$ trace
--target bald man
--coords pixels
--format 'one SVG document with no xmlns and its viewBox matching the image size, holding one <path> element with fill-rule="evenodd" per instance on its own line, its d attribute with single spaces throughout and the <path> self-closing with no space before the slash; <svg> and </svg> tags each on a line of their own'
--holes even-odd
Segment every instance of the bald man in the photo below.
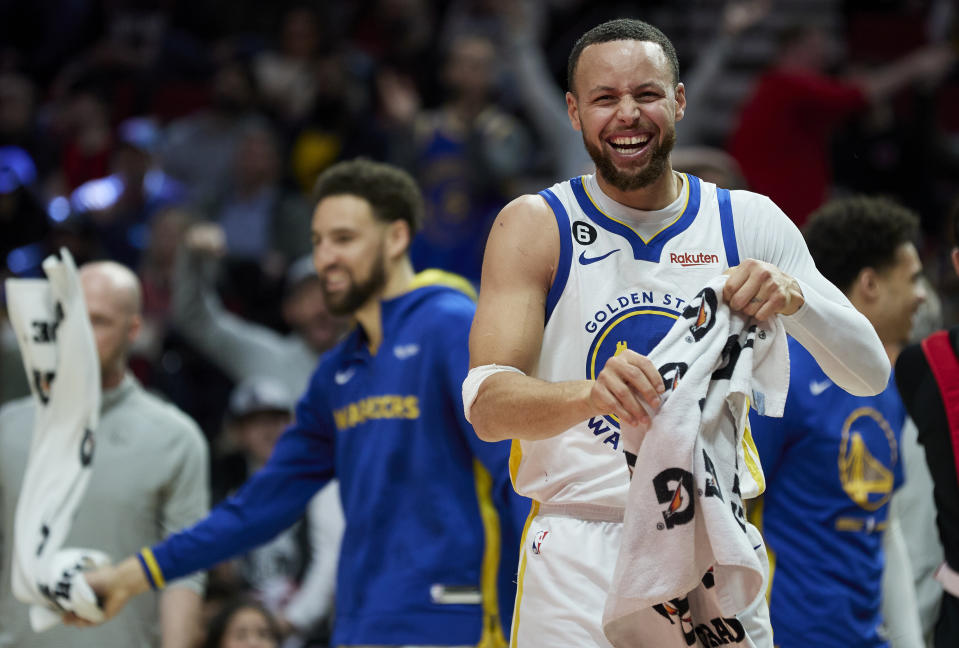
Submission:
<svg viewBox="0 0 959 648">
<path fill-rule="evenodd" d="M 141 326 L 141 289 L 137 277 L 126 267 L 113 262 L 95 262 L 81 267 L 80 277 L 98 353 L 103 394 L 92 477 L 64 546 L 79 546 L 101 549 L 118 559 L 153 544 L 171 532 L 189 525 L 205 515 L 209 503 L 207 445 L 198 427 L 186 414 L 146 392 L 127 369 L 128 354 Z M 13 599 L 10 582 L 14 515 L 30 445 L 35 408 L 32 397 L 7 403 L 0 411 L 0 623 L 0 648 L 27 646 L 34 648 L 125 648 L 129 647 L 186 648 L 192 645 L 199 629 L 203 583 L 200 577 L 180 581 L 158 594 L 132 603 L 116 620 L 82 635 L 60 627 L 35 635 L 30 629 L 26 606 Z"/>
</svg>

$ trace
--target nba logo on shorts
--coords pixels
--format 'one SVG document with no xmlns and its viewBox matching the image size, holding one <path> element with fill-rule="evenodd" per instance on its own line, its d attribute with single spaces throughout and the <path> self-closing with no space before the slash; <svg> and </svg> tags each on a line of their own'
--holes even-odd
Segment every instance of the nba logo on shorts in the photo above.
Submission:
<svg viewBox="0 0 959 648">
<path fill-rule="evenodd" d="M 548 529 L 537 532 L 534 537 L 531 548 L 534 554 L 540 554 L 542 546 L 546 539 L 549 533 Z"/>
</svg>

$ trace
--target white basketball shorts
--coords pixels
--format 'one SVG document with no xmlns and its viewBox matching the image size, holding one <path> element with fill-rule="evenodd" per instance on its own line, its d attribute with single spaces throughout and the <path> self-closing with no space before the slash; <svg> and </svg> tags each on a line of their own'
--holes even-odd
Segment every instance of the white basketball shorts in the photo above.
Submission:
<svg viewBox="0 0 959 648">
<path fill-rule="evenodd" d="M 602 629 L 602 615 L 618 554 L 622 529 L 621 510 L 591 507 L 555 507 L 534 503 L 522 540 L 517 586 L 517 595 L 512 624 L 510 648 L 576 648 L 591 647 L 612 648 Z M 719 622 L 723 627 L 694 628 L 680 621 L 673 625 L 676 642 L 669 641 L 668 646 L 702 646 L 698 637 L 716 635 L 721 643 L 748 648 L 773 648 L 772 633 L 765 593 L 768 583 L 768 562 L 764 544 L 757 529 L 749 524 L 748 532 L 765 572 L 763 591 L 748 609 L 728 623 Z"/>
</svg>

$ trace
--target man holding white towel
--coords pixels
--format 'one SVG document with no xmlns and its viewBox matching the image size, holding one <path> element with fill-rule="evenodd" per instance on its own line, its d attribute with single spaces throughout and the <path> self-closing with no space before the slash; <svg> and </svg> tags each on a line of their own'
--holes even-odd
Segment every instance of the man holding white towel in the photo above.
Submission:
<svg viewBox="0 0 959 648">
<path fill-rule="evenodd" d="M 922 645 L 911 574 L 897 522 L 890 515 L 889 499 L 904 480 L 901 436 L 907 412 L 892 381 L 876 396 L 853 396 L 838 388 L 802 347 L 790 339 L 791 382 L 783 418 L 753 417 L 753 434 L 767 478 L 766 495 L 753 514 L 763 533 L 775 568 L 770 595 L 770 611 L 777 644 L 784 648 L 813 645 L 825 648 L 908 646 Z M 844 291 L 854 306 L 870 320 L 893 363 L 910 334 L 913 316 L 926 295 L 920 279 L 922 267 L 913 241 L 918 235 L 918 218 L 912 212 L 883 198 L 852 197 L 832 201 L 813 213 L 804 230 L 808 247 L 822 273 Z M 906 563 L 906 578 L 895 590 L 906 602 L 881 611 L 883 570 Z M 887 610 L 894 618 L 882 618 Z"/>
<path fill-rule="evenodd" d="M 362 648 L 393 646 L 504 646 L 499 601 L 513 599 L 518 533 L 529 504 L 513 492 L 508 482 L 508 446 L 481 443 L 463 417 L 460 386 L 468 364 L 466 342 L 475 306 L 470 285 L 464 278 L 432 269 L 415 274 L 407 251 L 424 210 L 420 191 L 409 174 L 395 167 L 360 158 L 332 165 L 317 180 L 312 228 L 313 257 L 330 312 L 351 316 L 356 326 L 323 357 L 296 407 L 293 422 L 278 439 L 267 463 L 203 520 L 111 567 L 84 574 L 90 586 L 102 597 L 105 616 L 111 617 L 138 593 L 165 588 L 167 582 L 268 542 L 300 517 L 311 498 L 336 476 L 345 522 L 338 561 L 332 645 Z M 70 618 L 71 623 L 88 626 L 90 619 Z"/>
<path fill-rule="evenodd" d="M 883 390 L 889 374 L 888 360 L 870 323 L 817 271 L 794 224 L 767 197 L 744 191 L 727 191 L 690 175 L 673 172 L 669 155 L 687 103 L 673 44 L 656 28 L 637 20 L 616 20 L 594 27 L 576 43 L 569 58 L 567 108 L 572 127 L 580 132 L 598 171 L 514 200 L 498 216 L 487 243 L 479 303 L 470 338 L 471 372 L 464 384 L 464 406 L 479 436 L 486 440 L 514 439 L 510 465 L 514 488 L 535 501 L 523 538 L 511 643 L 514 648 L 546 646 L 610 646 L 600 623 L 619 549 L 629 476 L 620 441 L 620 422 L 647 426 L 650 420 L 641 403 L 657 408 L 666 383 L 675 383 L 675 368 L 657 367 L 646 357 L 709 280 L 726 271 L 729 275 L 721 297 L 736 311 L 764 321 L 780 313 L 786 331 L 801 342 L 839 386 L 865 396 Z M 691 628 L 687 608 L 664 605 L 659 622 L 673 627 L 674 646 L 734 644 L 772 648 L 766 607 L 760 598 L 745 619 L 716 618 Z M 662 531 L 691 518 L 684 480 L 664 471 L 658 475 L 633 474 L 660 492 L 663 508 Z"/>
<path fill-rule="evenodd" d="M 207 445 L 197 425 L 182 412 L 147 393 L 127 370 L 128 351 L 140 328 L 141 291 L 138 279 L 128 268 L 113 262 L 96 262 L 80 268 L 80 279 L 99 357 L 102 391 L 100 422 L 95 432 L 94 469 L 64 546 L 94 547 L 106 551 L 116 560 L 200 518 L 206 511 L 209 499 Z M 203 577 L 183 579 L 161 594 L 139 600 L 113 622 L 81 635 L 62 626 L 39 633 L 31 632 L 26 606 L 13 598 L 10 575 L 14 515 L 30 447 L 36 405 L 31 398 L 8 402 L 0 412 L 0 546 L 0 647 L 63 648 L 121 648 L 136 647 L 189 648 L 199 631 Z"/>
</svg>

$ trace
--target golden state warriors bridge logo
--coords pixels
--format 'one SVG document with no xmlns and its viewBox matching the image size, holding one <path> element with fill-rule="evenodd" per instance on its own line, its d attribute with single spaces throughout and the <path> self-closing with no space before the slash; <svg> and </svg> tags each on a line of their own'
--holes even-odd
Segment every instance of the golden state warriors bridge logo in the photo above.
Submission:
<svg viewBox="0 0 959 648">
<path fill-rule="evenodd" d="M 585 325 L 585 331 L 594 335 L 587 355 L 585 372 L 587 379 L 596 379 L 609 359 L 628 349 L 646 355 L 663 339 L 687 304 L 686 300 L 672 295 L 650 292 L 632 292 L 619 297 L 600 308 Z M 617 449 L 619 440 L 619 421 L 614 415 L 592 417 L 587 424 L 594 434 L 613 449 Z"/>
<path fill-rule="evenodd" d="M 847 417 L 842 429 L 838 461 L 839 475 L 843 489 L 856 504 L 868 511 L 876 511 L 890 499 L 894 484 L 894 469 L 899 459 L 897 440 L 891 426 L 878 411 L 870 407 L 862 407 L 855 410 Z"/>
</svg>

